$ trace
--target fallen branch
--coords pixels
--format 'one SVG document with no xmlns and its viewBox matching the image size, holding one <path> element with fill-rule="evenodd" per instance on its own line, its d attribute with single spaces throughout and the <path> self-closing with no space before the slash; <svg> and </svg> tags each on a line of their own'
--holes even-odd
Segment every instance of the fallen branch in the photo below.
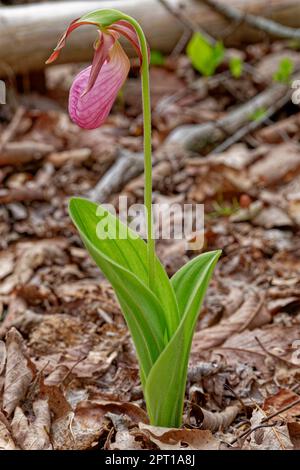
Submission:
<svg viewBox="0 0 300 470">
<path fill-rule="evenodd" d="M 266 90 L 257 95 L 252 99 L 230 112 L 224 117 L 216 121 L 198 125 L 187 125 L 181 126 L 171 132 L 165 143 L 175 143 L 179 144 L 188 150 L 195 151 L 199 151 L 207 145 L 215 144 L 231 134 L 235 133 L 241 128 L 249 123 L 251 115 L 259 109 L 266 108 L 266 111 L 276 103 L 285 98 L 287 102 L 291 95 L 291 90 L 286 85 L 280 84 L 274 84 Z M 274 111 L 276 110 L 274 106 Z"/>
<path fill-rule="evenodd" d="M 210 44 L 215 44 L 216 40 L 206 32 L 196 23 L 195 23 L 193 18 L 188 18 L 184 13 L 181 8 L 177 8 L 171 5 L 170 1 L 166 0 L 158 0 L 166 9 L 168 11 L 181 23 L 184 29 L 183 36 L 187 31 L 190 35 L 197 31 L 201 33 L 206 39 Z"/>
<path fill-rule="evenodd" d="M 20 202 L 44 201 L 49 199 L 49 196 L 46 191 L 40 188 L 23 187 L 23 188 L 0 189 L 0 204 L 6 205 L 11 203 Z"/>
<path fill-rule="evenodd" d="M 3 149 L 0 148 L 0 166 L 13 165 L 18 165 L 30 162 L 34 160 L 38 160 L 44 157 L 55 150 L 53 146 L 45 143 L 33 141 L 18 141 L 16 142 L 7 142 Z"/>
<path fill-rule="evenodd" d="M 165 160 L 164 155 L 168 153 L 167 149 L 171 149 L 169 153 L 174 155 L 176 153 L 173 149 L 181 147 L 184 151 L 199 151 L 208 144 L 215 144 L 230 135 L 217 149 L 218 152 L 222 151 L 245 136 L 250 132 L 254 130 L 279 109 L 290 99 L 291 92 L 286 85 L 278 84 L 274 84 L 269 88 L 229 113 L 226 116 L 215 122 L 210 122 L 199 125 L 187 125 L 181 126 L 174 130 L 167 138 L 159 152 L 164 156 L 157 158 L 155 153 L 153 160 L 155 166 L 153 172 L 154 186 L 156 183 L 156 174 L 158 178 L 164 175 L 165 166 L 169 167 L 167 171 L 172 172 L 172 165 L 177 164 L 174 157 L 172 163 Z M 121 190 L 130 181 L 141 174 L 143 170 L 143 159 L 141 154 L 134 154 L 126 152 L 125 155 L 123 153 L 94 188 L 89 192 L 88 196 L 95 201 L 102 202 L 106 201 L 109 195 Z M 256 110 L 262 108 L 266 108 L 266 115 L 260 121 L 251 121 L 250 117 Z M 178 159 L 180 160 L 180 150 Z M 160 168 L 162 164 L 164 168 Z"/>
<path fill-rule="evenodd" d="M 0 73 L 5 74 L 4 69 L 20 72 L 44 68 L 44 63 L 63 31 L 71 20 L 97 8 L 117 8 L 135 17 L 141 24 L 152 48 L 167 54 L 173 51 L 186 28 L 157 0 L 145 0 L 141 3 L 137 0 L 109 0 L 103 1 L 90 0 L 74 2 L 61 1 L 5 7 L 0 7 Z M 287 19 L 293 26 L 300 26 L 300 4 L 298 0 L 277 0 L 271 3 L 277 8 L 269 8 L 269 0 L 234 0 L 234 5 L 240 8 L 250 7 L 252 12 L 258 15 L 268 14 L 275 15 L 277 20 Z M 204 30 L 209 32 L 210 36 L 218 37 L 220 31 L 226 24 L 225 19 L 202 2 L 191 0 L 185 0 L 182 15 Z M 60 62 L 64 63 L 89 61 L 93 53 L 92 45 L 95 38 L 95 29 L 88 26 L 80 29 L 68 39 L 68 46 L 61 55 Z M 256 29 L 249 32 L 249 27 L 243 25 L 226 40 L 228 45 L 243 41 L 252 41 L 261 38 Z M 179 5 L 184 3 L 180 0 L 167 0 L 172 10 L 179 11 Z M 233 3 L 233 0 L 226 0 L 226 5 Z M 127 48 L 129 43 L 125 42 Z"/>
<path fill-rule="evenodd" d="M 293 28 L 288 26 L 282 25 L 270 19 L 263 18 L 263 17 L 254 15 L 240 10 L 232 6 L 222 2 L 214 0 L 201 0 L 206 4 L 223 15 L 227 18 L 241 24 L 244 22 L 253 27 L 264 32 L 277 37 L 289 39 L 300 39 L 300 28 Z"/>
<path fill-rule="evenodd" d="M 244 138 L 252 132 L 259 128 L 263 124 L 269 121 L 270 117 L 278 111 L 284 106 L 285 106 L 291 97 L 287 94 L 279 100 L 274 103 L 266 110 L 265 115 L 261 118 L 257 120 L 248 122 L 246 125 L 236 131 L 233 135 L 229 137 L 222 143 L 216 148 L 213 151 L 214 154 L 221 153 L 228 149 L 229 147 L 233 145 L 237 142 Z"/>
</svg>

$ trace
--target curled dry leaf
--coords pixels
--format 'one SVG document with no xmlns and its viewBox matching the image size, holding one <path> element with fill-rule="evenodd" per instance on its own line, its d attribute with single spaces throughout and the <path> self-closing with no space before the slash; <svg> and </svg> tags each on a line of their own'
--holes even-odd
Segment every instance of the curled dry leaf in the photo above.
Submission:
<svg viewBox="0 0 300 470">
<path fill-rule="evenodd" d="M 93 413 L 95 417 L 97 413 L 100 419 L 103 416 L 107 413 L 113 413 L 117 415 L 125 415 L 129 417 L 133 423 L 140 423 L 138 422 L 148 423 L 148 418 L 146 412 L 141 408 L 137 405 L 128 402 L 109 402 L 93 400 L 92 402 L 83 402 L 78 405 L 76 409 L 77 413 L 81 413 L 82 416 Z"/>
<path fill-rule="evenodd" d="M 52 446 L 49 439 L 51 419 L 50 415 L 50 411 L 47 400 L 38 400 L 33 403 L 34 421 L 29 421 L 20 407 L 16 407 L 12 423 L 12 431 L 15 439 L 23 450 L 51 450 Z"/>
<path fill-rule="evenodd" d="M 33 364 L 26 355 L 24 350 L 23 339 L 16 329 L 12 328 L 8 333 L 6 338 L 7 356 L 7 361 L 5 375 L 3 402 L 3 409 L 8 415 L 12 414 L 16 407 L 25 397 L 29 386 L 35 375 L 35 368 Z"/>
<path fill-rule="evenodd" d="M 193 408 L 193 413 L 202 429 L 209 430 L 213 432 L 226 430 L 231 424 L 239 413 L 241 409 L 241 404 L 229 406 L 223 411 L 221 412 L 213 412 L 206 410 L 199 406 L 195 406 L 192 402 L 191 404 Z"/>
<path fill-rule="evenodd" d="M 156 445 L 160 450 L 218 450 L 220 445 L 220 444 L 210 431 L 206 430 L 190 429 L 174 429 L 151 426 L 143 423 L 139 424 L 140 433 Z"/>
</svg>

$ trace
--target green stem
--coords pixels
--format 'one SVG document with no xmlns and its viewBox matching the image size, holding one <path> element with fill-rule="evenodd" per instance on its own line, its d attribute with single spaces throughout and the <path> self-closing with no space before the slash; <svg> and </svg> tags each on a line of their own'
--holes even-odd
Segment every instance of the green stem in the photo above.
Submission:
<svg viewBox="0 0 300 470">
<path fill-rule="evenodd" d="M 149 286 L 152 287 L 155 273 L 155 241 L 153 231 L 152 197 L 152 154 L 151 135 L 152 131 L 151 120 L 150 82 L 149 79 L 149 59 L 147 42 L 143 31 L 138 22 L 130 16 L 124 15 L 124 17 L 135 29 L 139 39 L 141 49 L 142 59 L 141 75 L 142 87 L 143 113 L 144 135 L 144 173 L 145 177 L 144 190 L 144 203 L 146 208 L 147 224 L 147 245 L 148 267 L 148 274 Z"/>
</svg>

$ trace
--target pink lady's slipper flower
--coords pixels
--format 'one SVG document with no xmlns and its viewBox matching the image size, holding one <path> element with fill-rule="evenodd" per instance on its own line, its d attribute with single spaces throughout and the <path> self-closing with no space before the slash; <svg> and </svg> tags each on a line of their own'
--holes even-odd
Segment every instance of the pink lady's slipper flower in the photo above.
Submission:
<svg viewBox="0 0 300 470">
<path fill-rule="evenodd" d="M 73 30 L 82 25 L 91 24 L 97 26 L 99 36 L 94 45 L 95 52 L 92 65 L 81 71 L 76 77 L 71 87 L 69 97 L 69 113 L 72 120 L 81 127 L 87 129 L 93 129 L 102 125 L 106 119 L 111 109 L 119 91 L 127 77 L 130 67 L 130 63 L 128 58 L 118 40 L 121 35 L 125 36 L 132 44 L 136 50 L 141 62 L 142 58 L 138 37 L 133 26 L 125 20 L 120 20 L 113 23 L 108 27 L 100 27 L 99 23 L 82 19 L 77 19 L 71 23 L 63 35 L 54 51 L 47 61 L 47 64 L 51 63 L 56 60 L 60 52 L 65 45 L 67 38 Z"/>
</svg>

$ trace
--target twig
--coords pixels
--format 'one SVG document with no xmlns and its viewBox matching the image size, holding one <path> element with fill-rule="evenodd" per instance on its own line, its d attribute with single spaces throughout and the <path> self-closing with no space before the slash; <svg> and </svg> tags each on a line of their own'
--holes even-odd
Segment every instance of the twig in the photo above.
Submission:
<svg viewBox="0 0 300 470">
<path fill-rule="evenodd" d="M 289 95 L 285 95 L 283 98 L 277 101 L 272 105 L 266 111 L 264 116 L 258 120 L 248 122 L 246 125 L 239 129 L 231 136 L 213 150 L 214 154 L 223 152 L 227 149 L 232 145 L 239 141 L 258 128 L 263 124 L 268 121 L 271 116 L 284 106 L 289 101 L 290 97 Z"/>
<path fill-rule="evenodd" d="M 300 39 L 300 28 L 294 28 L 282 25 L 272 20 L 268 19 L 248 13 L 239 11 L 238 9 L 222 2 L 222 4 L 215 0 L 200 0 L 208 5 L 221 14 L 229 19 L 240 23 L 244 22 L 251 26 L 268 34 L 282 38 L 291 39 Z"/>
<path fill-rule="evenodd" d="M 274 84 L 247 102 L 241 105 L 230 112 L 224 117 L 214 122 L 208 122 L 203 124 L 193 125 L 184 125 L 177 128 L 169 135 L 166 141 L 168 143 L 176 143 L 181 145 L 188 150 L 194 151 L 198 151 L 209 144 L 215 144 L 228 135 L 236 132 L 242 127 L 248 124 L 250 116 L 257 110 L 261 108 L 268 108 L 279 101 L 284 99 L 288 100 L 291 95 L 291 90 L 286 85 L 280 84 Z"/>
<path fill-rule="evenodd" d="M 20 106 L 15 113 L 11 121 L 4 131 L 3 132 L 0 138 L 0 153 L 5 146 L 14 136 L 20 123 L 20 122 L 24 115 L 25 111 L 24 107 Z"/>
<path fill-rule="evenodd" d="M 293 368 L 299 368 L 299 365 L 294 364 L 287 360 L 278 356 L 275 354 L 268 351 L 256 335 L 255 338 L 255 339 L 264 352 L 271 357 L 278 361 L 279 361 L 284 364 L 288 367 Z"/>
<path fill-rule="evenodd" d="M 272 424 L 262 424 L 258 425 L 253 428 L 249 429 L 233 440 L 229 445 L 231 445 L 231 446 L 239 440 L 243 438 L 246 438 L 255 431 L 262 428 L 273 427 L 278 423 L 274 423 Z"/>
<path fill-rule="evenodd" d="M 196 32 L 200 32 L 203 37 L 212 45 L 215 45 L 216 41 L 216 40 L 201 28 L 189 18 L 187 18 L 184 14 L 179 8 L 175 8 L 169 4 L 170 3 L 166 0 L 158 0 L 183 26 L 185 31 L 189 31 L 190 34 Z"/>
<path fill-rule="evenodd" d="M 240 403 L 242 408 L 245 412 L 245 414 L 247 413 L 247 409 L 245 403 L 243 401 L 231 387 L 227 384 L 226 385 L 225 383 L 224 388 L 230 391 L 233 395 L 239 402 Z"/>
<path fill-rule="evenodd" d="M 298 399 L 286 406 L 281 408 L 281 409 L 273 413 L 268 416 L 267 416 L 260 422 L 263 423 L 264 423 L 275 417 L 288 410 L 292 408 L 300 403 L 300 398 Z"/>
</svg>

